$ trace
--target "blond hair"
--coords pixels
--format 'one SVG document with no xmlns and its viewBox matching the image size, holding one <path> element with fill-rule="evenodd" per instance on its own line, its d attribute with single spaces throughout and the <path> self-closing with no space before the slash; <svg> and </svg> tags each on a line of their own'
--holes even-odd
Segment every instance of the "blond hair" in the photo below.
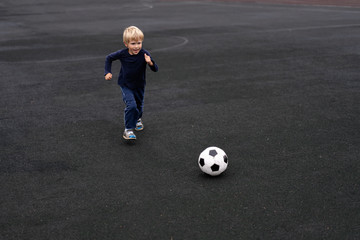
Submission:
<svg viewBox="0 0 360 240">
<path fill-rule="evenodd" d="M 139 40 L 143 41 L 144 37 L 144 35 L 142 31 L 138 28 L 135 26 L 130 26 L 125 29 L 123 33 L 123 41 L 124 43 L 128 43 L 135 40 L 135 41 Z"/>
</svg>

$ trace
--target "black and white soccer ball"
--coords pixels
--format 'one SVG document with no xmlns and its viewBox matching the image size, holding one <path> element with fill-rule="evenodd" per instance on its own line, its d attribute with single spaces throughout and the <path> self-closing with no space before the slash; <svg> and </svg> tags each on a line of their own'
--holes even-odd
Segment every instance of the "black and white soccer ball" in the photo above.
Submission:
<svg viewBox="0 0 360 240">
<path fill-rule="evenodd" d="M 214 146 L 206 148 L 203 152 L 202 151 L 198 159 L 198 164 L 200 168 L 203 172 L 212 176 L 216 176 L 220 174 L 226 170 L 228 165 L 228 158 L 225 152 L 221 149 L 217 147 Z"/>
</svg>

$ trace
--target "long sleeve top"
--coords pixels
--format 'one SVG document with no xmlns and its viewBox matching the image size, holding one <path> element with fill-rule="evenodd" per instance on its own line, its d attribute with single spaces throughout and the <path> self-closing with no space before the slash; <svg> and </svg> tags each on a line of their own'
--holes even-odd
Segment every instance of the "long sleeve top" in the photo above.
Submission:
<svg viewBox="0 0 360 240">
<path fill-rule="evenodd" d="M 112 65 L 112 62 L 119 59 L 121 63 L 121 67 L 118 79 L 118 84 L 121 86 L 125 86 L 129 88 L 133 89 L 141 87 L 145 87 L 146 83 L 146 68 L 147 64 L 144 57 L 145 52 L 149 56 L 150 56 L 154 66 L 149 66 L 152 71 L 157 72 L 158 70 L 158 66 L 152 58 L 149 52 L 143 49 L 141 49 L 139 53 L 135 55 L 130 55 L 127 48 L 125 49 L 119 50 L 115 52 L 110 54 L 106 57 L 105 64 L 105 75 L 108 73 L 112 73 L 111 69 Z"/>
</svg>

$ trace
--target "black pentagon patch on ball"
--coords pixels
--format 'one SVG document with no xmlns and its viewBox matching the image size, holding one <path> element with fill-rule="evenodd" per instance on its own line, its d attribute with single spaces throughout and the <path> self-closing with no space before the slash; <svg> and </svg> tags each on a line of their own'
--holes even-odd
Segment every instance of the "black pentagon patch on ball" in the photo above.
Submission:
<svg viewBox="0 0 360 240">
<path fill-rule="evenodd" d="M 228 162 L 228 158 L 227 155 L 224 155 L 224 162 L 227 163 Z"/>
<path fill-rule="evenodd" d="M 217 151 L 215 150 L 210 150 L 209 153 L 210 156 L 215 157 L 217 155 Z"/>
<path fill-rule="evenodd" d="M 219 170 L 220 166 L 216 164 L 215 164 L 211 166 L 211 170 L 214 172 Z"/>
<path fill-rule="evenodd" d="M 199 163 L 202 167 L 205 165 L 204 159 L 202 158 L 200 158 Z"/>
</svg>

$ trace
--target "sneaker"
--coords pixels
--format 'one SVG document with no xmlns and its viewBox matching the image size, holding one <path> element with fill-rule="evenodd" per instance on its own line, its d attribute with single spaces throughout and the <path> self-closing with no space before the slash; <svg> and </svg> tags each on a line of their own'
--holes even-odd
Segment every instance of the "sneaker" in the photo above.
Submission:
<svg viewBox="0 0 360 240">
<path fill-rule="evenodd" d="M 135 130 L 138 131 L 140 131 L 144 129 L 144 126 L 141 119 L 137 119 L 139 120 L 137 121 Z"/>
<path fill-rule="evenodd" d="M 125 130 L 123 134 L 123 138 L 127 140 L 136 140 L 136 136 L 132 130 Z"/>
</svg>

